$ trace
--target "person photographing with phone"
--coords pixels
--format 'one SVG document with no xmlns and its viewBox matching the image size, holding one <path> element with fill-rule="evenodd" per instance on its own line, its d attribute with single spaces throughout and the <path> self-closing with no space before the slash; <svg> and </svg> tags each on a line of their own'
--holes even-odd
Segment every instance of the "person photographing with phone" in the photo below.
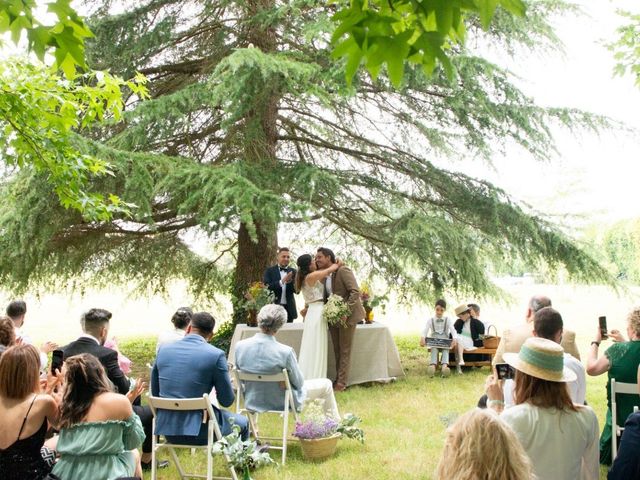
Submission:
<svg viewBox="0 0 640 480">
<path fill-rule="evenodd" d="M 608 408 L 604 428 L 600 438 L 600 464 L 610 465 L 612 460 L 611 456 L 612 426 L 610 388 L 611 379 L 614 378 L 617 382 L 636 383 L 638 379 L 638 370 L 640 363 L 640 307 L 636 307 L 627 315 L 627 332 L 629 339 L 627 342 L 619 330 L 610 330 L 607 335 L 606 319 L 600 317 L 594 340 L 591 342 L 587 360 L 586 371 L 589 376 L 598 376 L 606 372 L 608 376 L 607 385 L 607 404 Z M 621 395 L 616 398 L 617 410 L 617 425 L 624 425 L 626 419 L 633 411 L 633 407 L 638 404 L 638 397 L 634 395 Z M 613 344 L 606 349 L 603 356 L 599 356 L 601 342 L 607 337 L 603 337 L 603 329 L 605 334 L 613 340 Z"/>
<path fill-rule="evenodd" d="M 533 322 L 533 336 L 550 340 L 558 344 L 562 343 L 561 342 L 563 331 L 563 320 L 560 313 L 551 307 L 544 307 L 535 314 Z M 586 389 L 586 380 L 585 369 L 578 359 L 565 352 L 563 359 L 565 367 L 572 371 L 576 375 L 576 379 L 567 383 L 570 397 L 574 404 L 585 405 Z M 511 407 L 514 403 L 514 385 L 513 376 L 509 377 L 504 377 L 505 381 L 504 386 L 504 396 L 505 408 Z M 508 364 L 497 364 L 496 367 L 499 379 L 502 376 L 500 370 L 504 371 Z"/>
<path fill-rule="evenodd" d="M 515 368 L 514 389 L 514 406 L 504 410 L 504 396 L 501 382 L 495 374 L 489 377 L 486 384 L 489 408 L 501 413 L 500 417 L 513 429 L 532 462 L 536 478 L 560 480 L 597 480 L 599 476 L 598 453 L 598 420 L 592 409 L 588 406 L 573 404 L 566 383 L 576 380 L 576 374 L 564 365 L 564 350 L 557 342 L 542 338 L 532 337 L 527 339 L 518 353 L 505 353 L 504 358 L 507 364 Z"/>
</svg>

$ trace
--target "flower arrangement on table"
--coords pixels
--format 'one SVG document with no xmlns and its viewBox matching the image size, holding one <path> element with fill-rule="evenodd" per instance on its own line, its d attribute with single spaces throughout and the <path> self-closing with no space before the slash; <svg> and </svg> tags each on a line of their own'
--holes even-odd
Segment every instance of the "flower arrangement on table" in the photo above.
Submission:
<svg viewBox="0 0 640 480">
<path fill-rule="evenodd" d="M 351 315 L 351 309 L 341 296 L 332 293 L 328 298 L 323 310 L 323 317 L 327 322 L 329 326 L 337 326 L 346 327 L 347 323 L 346 319 Z"/>
<path fill-rule="evenodd" d="M 274 293 L 269 289 L 267 285 L 261 282 L 253 282 L 248 288 L 244 295 L 246 301 L 243 304 L 244 308 L 248 311 L 249 319 L 247 323 L 251 326 L 257 326 L 257 312 L 264 306 L 274 302 Z"/>
<path fill-rule="evenodd" d="M 229 465 L 242 472 L 242 480 L 251 480 L 250 470 L 263 466 L 276 463 L 267 452 L 268 446 L 258 447 L 256 441 L 242 441 L 240 434 L 240 426 L 234 425 L 233 430 L 230 434 L 215 442 L 212 448 L 212 454 L 222 454 L 226 456 Z"/>
<path fill-rule="evenodd" d="M 363 282 L 360 287 L 360 297 L 361 301 L 366 313 L 365 319 L 366 323 L 372 323 L 374 315 L 373 309 L 379 306 L 384 310 L 385 303 L 388 299 L 387 295 L 376 295 L 374 294 L 370 284 L 367 282 Z"/>
<path fill-rule="evenodd" d="M 305 457 L 313 460 L 327 458 L 335 452 L 338 440 L 343 436 L 360 441 L 360 443 L 364 443 L 364 431 L 356 425 L 362 420 L 353 414 L 346 414 L 342 420 L 337 420 L 326 414 L 324 410 L 324 401 L 320 399 L 306 402 L 300 415 L 300 421 L 296 422 L 293 435 L 299 439 Z"/>
</svg>

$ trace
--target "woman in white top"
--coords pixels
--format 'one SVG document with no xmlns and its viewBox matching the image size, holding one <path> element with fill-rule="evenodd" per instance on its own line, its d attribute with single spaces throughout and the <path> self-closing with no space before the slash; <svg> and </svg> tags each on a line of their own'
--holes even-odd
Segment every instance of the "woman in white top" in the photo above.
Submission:
<svg viewBox="0 0 640 480">
<path fill-rule="evenodd" d="M 186 330 L 190 323 L 193 312 L 191 308 L 187 307 L 181 307 L 173 314 L 171 321 L 175 327 L 174 330 L 161 333 L 158 338 L 156 349 L 156 355 L 162 345 L 172 343 L 182 339 L 186 335 Z"/>
<path fill-rule="evenodd" d="M 298 257 L 296 262 L 298 269 L 295 281 L 296 294 L 302 292 L 307 308 L 307 312 L 305 317 L 298 364 L 305 380 L 327 377 L 328 324 L 323 318 L 324 296 L 324 289 L 323 280 L 338 269 L 343 263 L 339 260 L 328 268 L 318 271 L 313 257 L 307 253 Z"/>
<path fill-rule="evenodd" d="M 590 407 L 572 404 L 566 383 L 575 380 L 576 374 L 564 366 L 564 350 L 559 344 L 547 339 L 533 337 L 526 340 L 518 354 L 512 353 L 504 354 L 505 361 L 516 369 L 514 397 L 515 406 L 502 411 L 504 404 L 502 386 L 496 377 L 490 377 L 487 384 L 488 406 L 501 413 L 501 418 L 512 427 L 530 458 L 538 480 L 597 480 L 599 476 L 599 450 L 598 439 L 599 429 L 596 415 Z"/>
</svg>

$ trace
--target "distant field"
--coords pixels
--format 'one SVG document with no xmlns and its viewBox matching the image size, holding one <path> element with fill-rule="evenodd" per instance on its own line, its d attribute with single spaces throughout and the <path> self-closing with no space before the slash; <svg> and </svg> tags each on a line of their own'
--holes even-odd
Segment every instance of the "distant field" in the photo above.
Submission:
<svg viewBox="0 0 640 480">
<path fill-rule="evenodd" d="M 111 324 L 111 333 L 120 338 L 127 338 L 153 335 L 170 327 L 170 316 L 180 306 L 191 305 L 192 300 L 184 287 L 174 287 L 168 297 L 152 296 L 145 298 L 132 296 L 124 289 L 89 291 L 83 296 L 54 294 L 37 297 L 25 296 L 28 306 L 26 325 L 27 332 L 37 341 L 52 340 L 63 343 L 76 338 L 80 331 L 79 319 L 82 312 L 92 307 L 108 308 L 114 314 Z M 453 316 L 453 310 L 458 303 L 474 301 L 482 306 L 482 319 L 488 319 L 495 324 L 500 332 L 508 325 L 522 322 L 528 299 L 534 294 L 545 294 L 551 297 L 553 304 L 563 315 L 566 327 L 577 332 L 577 339 L 581 351 L 585 352 L 597 325 L 597 316 L 607 315 L 609 327 L 624 330 L 626 314 L 634 304 L 640 304 L 640 288 L 636 287 L 619 296 L 611 288 L 602 286 L 532 285 L 508 285 L 504 287 L 510 297 L 501 302 L 482 302 L 472 298 L 458 299 L 448 298 L 449 309 L 447 314 Z M 418 334 L 431 312 L 431 305 L 415 305 L 411 307 L 389 304 L 384 314 L 378 309 L 375 313 L 375 319 L 387 325 L 394 334 Z M 227 320 L 231 314 L 227 302 L 216 305 L 212 301 L 210 305 L 195 305 L 196 309 L 209 309 L 219 321 Z M 7 294 L 0 296 L 3 305 L 9 301 Z"/>
</svg>

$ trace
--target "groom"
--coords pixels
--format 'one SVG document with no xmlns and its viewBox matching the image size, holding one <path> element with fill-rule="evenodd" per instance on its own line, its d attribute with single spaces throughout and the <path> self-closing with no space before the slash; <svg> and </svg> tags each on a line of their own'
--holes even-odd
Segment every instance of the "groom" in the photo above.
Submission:
<svg viewBox="0 0 640 480">
<path fill-rule="evenodd" d="M 347 327 L 335 326 L 329 327 L 335 354 L 337 376 L 334 386 L 334 391 L 344 391 L 347 386 L 350 364 L 351 347 L 357 323 L 364 319 L 365 313 L 360 297 L 360 291 L 354 275 L 348 267 L 342 266 L 325 280 L 325 301 L 332 294 L 340 295 L 349 306 L 351 314 L 347 319 Z M 337 261 L 334 252 L 327 248 L 322 247 L 317 250 L 315 261 L 318 269 L 324 269 L 329 267 Z"/>
</svg>

